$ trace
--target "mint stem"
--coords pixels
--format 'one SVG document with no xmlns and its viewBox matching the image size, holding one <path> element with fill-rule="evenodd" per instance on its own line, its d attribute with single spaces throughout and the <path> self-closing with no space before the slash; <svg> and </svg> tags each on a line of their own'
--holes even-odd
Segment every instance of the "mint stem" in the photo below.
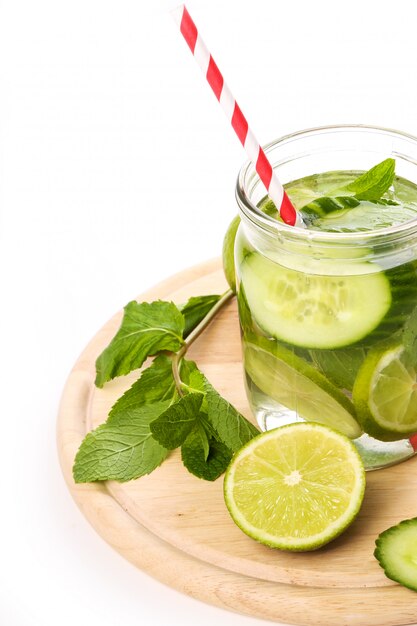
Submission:
<svg viewBox="0 0 417 626">
<path fill-rule="evenodd" d="M 229 288 L 214 305 L 207 314 L 189 335 L 183 346 L 182 346 L 178 352 L 172 353 L 172 371 L 177 390 L 180 396 L 184 396 L 183 385 L 180 375 L 180 363 L 188 349 L 206 328 L 224 305 L 234 296 L 234 292 Z"/>
</svg>

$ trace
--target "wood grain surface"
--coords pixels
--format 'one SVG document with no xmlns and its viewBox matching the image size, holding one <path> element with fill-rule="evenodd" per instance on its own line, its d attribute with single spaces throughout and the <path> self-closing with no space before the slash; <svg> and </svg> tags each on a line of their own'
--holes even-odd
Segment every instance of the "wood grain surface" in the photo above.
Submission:
<svg viewBox="0 0 417 626">
<path fill-rule="evenodd" d="M 398 626 L 417 622 L 417 594 L 388 580 L 373 556 L 374 542 L 379 532 L 403 519 L 417 515 L 417 457 L 396 466 L 367 474 L 367 488 L 363 507 L 356 521 L 341 537 L 316 552 L 291 554 L 267 548 L 248 538 L 233 524 L 223 501 L 221 478 L 210 484 L 187 473 L 176 451 L 151 475 L 126 483 L 113 482 L 79 485 L 73 482 L 71 470 L 75 454 L 86 432 L 104 421 L 111 406 L 138 376 L 138 372 L 110 382 L 101 390 L 94 388 L 94 361 L 116 332 L 121 320 L 121 311 L 100 330 L 80 356 L 69 377 L 62 396 L 57 427 L 59 456 L 67 484 L 80 509 L 100 535 L 124 557 L 159 580 L 192 596 L 221 607 L 271 620 L 310 625 Z M 236 302 L 231 302 L 190 349 L 188 356 L 195 360 L 219 392 L 247 417 L 252 419 L 244 391 Z M 141 296 L 139 300 L 170 299 L 177 303 L 184 302 L 189 296 L 223 292 L 226 286 L 218 260 L 189 269 L 165 281 Z"/>
</svg>

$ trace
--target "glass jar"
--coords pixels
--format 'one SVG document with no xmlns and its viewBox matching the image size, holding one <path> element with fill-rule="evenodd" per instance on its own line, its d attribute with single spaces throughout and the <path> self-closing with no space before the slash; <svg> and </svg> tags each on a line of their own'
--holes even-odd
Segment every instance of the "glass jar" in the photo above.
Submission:
<svg viewBox="0 0 417 626">
<path fill-rule="evenodd" d="M 367 469 L 375 469 L 396 463 L 412 456 L 417 446 L 408 425 L 417 413 L 417 364 L 404 347 L 403 334 L 413 311 L 417 312 L 417 219 L 373 230 L 350 232 L 329 232 L 289 226 L 277 220 L 265 202 L 266 193 L 253 165 L 248 161 L 239 172 L 236 191 L 241 220 L 235 243 L 235 259 L 245 379 L 248 399 L 261 429 L 266 430 L 297 420 L 319 421 L 333 427 L 354 439 Z M 349 125 L 323 127 L 297 132 L 270 143 L 264 150 L 294 203 L 301 206 L 354 178 L 390 156 L 396 160 L 396 188 L 400 197 L 417 202 L 417 138 L 395 131 L 376 127 Z M 394 436 L 386 424 L 392 424 L 393 414 L 400 424 Z M 315 176 L 308 185 L 288 183 Z M 362 429 L 374 435 L 362 434 Z"/>
</svg>

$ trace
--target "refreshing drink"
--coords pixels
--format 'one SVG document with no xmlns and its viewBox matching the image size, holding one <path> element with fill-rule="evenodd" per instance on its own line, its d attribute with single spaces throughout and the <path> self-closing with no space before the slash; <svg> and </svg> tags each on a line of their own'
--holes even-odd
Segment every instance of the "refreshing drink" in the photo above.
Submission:
<svg viewBox="0 0 417 626">
<path fill-rule="evenodd" d="M 417 167 L 417 140 L 393 131 L 360 127 L 330 127 L 300 133 L 271 144 L 267 151 L 292 201 L 303 216 L 306 229 L 291 228 L 279 221 L 271 201 L 264 198 L 251 165 L 242 169 L 238 182 L 237 195 L 242 221 L 236 238 L 235 257 L 245 379 L 250 404 L 263 431 L 294 421 L 315 421 L 331 426 L 354 440 L 369 470 L 408 458 L 415 452 L 408 439 L 417 429 Z"/>
</svg>

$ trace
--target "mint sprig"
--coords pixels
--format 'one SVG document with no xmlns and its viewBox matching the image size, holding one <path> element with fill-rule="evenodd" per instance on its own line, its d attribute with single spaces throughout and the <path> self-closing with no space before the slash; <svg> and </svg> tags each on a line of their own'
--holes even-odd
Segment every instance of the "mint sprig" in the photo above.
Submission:
<svg viewBox="0 0 417 626">
<path fill-rule="evenodd" d="M 204 296 L 191 298 L 184 306 L 178 307 L 171 302 L 130 303 L 126 306 L 121 326 L 109 345 L 98 358 L 96 364 L 97 372 L 96 385 L 100 387 L 112 378 L 126 374 L 142 365 L 149 356 L 156 356 L 151 365 L 142 370 L 139 378 L 116 402 L 111 409 L 107 421 L 86 436 L 79 449 L 74 462 L 73 473 L 75 482 L 89 482 L 107 480 L 127 481 L 148 474 L 161 464 L 171 450 L 181 446 L 181 457 L 186 468 L 197 477 L 212 481 L 224 472 L 234 452 L 258 433 L 257 429 L 249 422 L 226 400 L 220 396 L 194 362 L 184 358 L 188 348 L 204 330 L 223 305 L 234 295 L 231 289 L 222 296 Z"/>
<path fill-rule="evenodd" d="M 395 176 L 395 159 L 388 158 L 383 161 L 372 168 L 347 185 L 346 190 L 352 192 L 358 200 L 378 201 L 388 190 L 392 184 Z"/>
<path fill-rule="evenodd" d="M 328 214 L 337 211 L 356 208 L 362 201 L 366 201 L 385 205 L 397 205 L 397 203 L 383 197 L 387 192 L 393 183 L 395 176 L 395 160 L 391 158 L 387 158 L 367 171 L 345 186 L 334 189 L 332 193 L 328 196 L 319 197 L 302 207 L 301 212 L 303 218 L 306 224 L 313 224 L 319 218 L 324 217 Z"/>
</svg>

